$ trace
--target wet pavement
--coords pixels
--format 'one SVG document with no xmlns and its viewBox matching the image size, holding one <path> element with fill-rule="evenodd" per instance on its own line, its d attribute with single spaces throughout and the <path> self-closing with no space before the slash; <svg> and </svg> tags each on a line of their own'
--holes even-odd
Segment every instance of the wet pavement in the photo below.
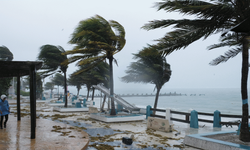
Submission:
<svg viewBox="0 0 250 150">
<path fill-rule="evenodd" d="M 9 122 L 10 126 L 6 129 L 0 130 L 0 150 L 5 149 L 23 149 L 27 150 L 32 149 L 44 150 L 51 149 L 69 150 L 73 149 L 78 150 L 84 149 L 89 150 L 98 150 L 102 149 L 113 150 L 163 150 L 161 149 L 170 150 L 181 150 L 174 145 L 183 147 L 181 144 L 183 140 L 180 136 L 176 137 L 171 133 L 162 133 L 151 131 L 148 132 L 146 126 L 146 122 L 144 121 L 124 123 L 105 123 L 91 119 L 89 117 L 89 113 L 60 113 L 53 111 L 53 109 L 45 103 L 37 103 L 37 119 L 37 127 L 36 140 L 34 141 L 30 139 L 30 126 L 29 112 L 30 108 L 27 102 L 22 103 L 21 108 L 22 121 L 18 123 L 24 125 L 19 125 L 14 116 L 16 113 L 16 105 L 14 100 L 9 100 L 10 105 L 13 105 L 11 110 L 13 115 L 8 118 L 13 118 L 12 123 Z M 12 125 L 16 125 L 13 128 L 14 131 L 9 131 L 14 135 L 3 135 L 10 140 L 1 140 L 2 131 L 10 129 Z M 122 142 L 122 137 L 129 137 L 134 134 L 133 142 L 131 145 L 127 145 Z M 27 134 L 21 138 L 18 132 L 22 131 L 25 126 L 29 126 L 24 132 Z M 75 132 L 81 132 L 81 135 L 85 134 L 85 136 L 77 136 Z M 6 146 L 1 143 L 8 143 L 5 145 L 11 145 L 14 147 Z M 37 132 L 43 128 L 45 128 L 39 133 Z M 72 128 L 77 129 L 73 133 Z M 164 139 L 168 137 L 172 138 L 174 139 Z M 39 139 L 39 135 L 44 136 Z M 85 147 L 81 145 L 79 144 L 85 144 Z M 47 124 L 51 124 L 48 127 Z M 21 129 L 20 126 L 23 126 Z"/>
<path fill-rule="evenodd" d="M 87 133 L 70 125 L 63 123 L 53 121 L 46 119 L 37 119 L 36 134 L 36 139 L 30 139 L 31 134 L 30 119 L 29 117 L 21 117 L 21 121 L 17 121 L 17 118 L 13 115 L 9 115 L 9 119 L 7 123 L 7 128 L 0 129 L 0 149 L 3 150 L 45 150 L 49 149 L 58 150 L 84 150 L 87 148 L 89 141 L 89 137 Z"/>
<path fill-rule="evenodd" d="M 124 144 L 120 138 L 115 138 L 115 135 L 124 135 L 124 137 L 125 137 L 131 134 L 129 131 L 124 131 L 116 130 L 109 128 L 95 127 L 89 124 L 87 124 L 83 122 L 78 122 L 70 120 L 64 119 L 65 120 L 60 120 L 61 123 L 67 124 L 73 126 L 74 126 L 83 130 L 87 133 L 88 133 L 90 139 L 88 148 L 86 150 L 112 150 L 159 150 L 180 150 L 180 148 L 166 147 L 162 145 L 158 144 L 155 144 L 154 147 L 149 146 L 144 148 L 140 147 L 138 147 L 138 143 L 140 146 L 141 142 L 137 142 L 135 141 L 130 145 Z M 54 120 L 55 122 L 59 122 L 59 120 Z M 109 136 L 114 136 L 114 138 L 110 138 Z"/>
</svg>

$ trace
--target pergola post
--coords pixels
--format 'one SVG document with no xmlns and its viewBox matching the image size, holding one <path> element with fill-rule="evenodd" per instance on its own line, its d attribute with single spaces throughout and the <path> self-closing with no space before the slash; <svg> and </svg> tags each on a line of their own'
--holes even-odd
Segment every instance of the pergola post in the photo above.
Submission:
<svg viewBox="0 0 250 150">
<path fill-rule="evenodd" d="M 20 76 L 17 76 L 17 120 L 20 121 L 21 120 L 20 109 Z"/>
<path fill-rule="evenodd" d="M 35 135 L 36 119 L 36 70 L 40 69 L 41 68 L 43 63 L 38 61 L 1 61 L 0 65 L 0 69 L 3 70 L 5 70 L 0 73 L 0 78 L 13 77 L 17 77 L 17 111 L 18 115 L 17 119 L 20 120 L 21 120 L 20 109 L 20 77 L 23 76 L 30 75 L 30 108 L 31 132 L 31 139 L 35 139 Z"/>
<path fill-rule="evenodd" d="M 30 68 L 30 106 L 31 122 L 31 139 L 35 139 L 35 135 L 36 121 L 36 69 L 34 65 L 31 65 Z"/>
</svg>

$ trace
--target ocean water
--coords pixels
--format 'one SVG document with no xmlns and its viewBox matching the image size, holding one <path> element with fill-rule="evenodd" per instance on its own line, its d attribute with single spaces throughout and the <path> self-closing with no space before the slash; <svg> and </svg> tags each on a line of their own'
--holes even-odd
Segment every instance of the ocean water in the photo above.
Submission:
<svg viewBox="0 0 250 150">
<path fill-rule="evenodd" d="M 213 113 L 214 111 L 219 110 L 222 114 L 226 114 L 241 115 L 242 113 L 242 106 L 241 93 L 240 89 L 234 88 L 204 88 L 196 89 L 192 88 L 194 89 L 169 89 L 170 92 L 184 95 L 186 96 L 160 96 L 158 100 L 158 103 L 157 108 L 164 109 L 169 108 L 173 110 L 187 112 L 191 110 L 195 110 L 199 112 Z M 126 101 L 137 106 L 137 107 L 144 108 L 149 105 L 154 106 L 155 96 L 149 96 L 147 97 L 123 97 Z M 99 104 L 99 99 L 101 98 L 95 98 L 97 106 L 101 106 Z M 130 94 L 131 95 L 133 93 L 124 93 L 126 96 L 126 94 Z"/>
</svg>

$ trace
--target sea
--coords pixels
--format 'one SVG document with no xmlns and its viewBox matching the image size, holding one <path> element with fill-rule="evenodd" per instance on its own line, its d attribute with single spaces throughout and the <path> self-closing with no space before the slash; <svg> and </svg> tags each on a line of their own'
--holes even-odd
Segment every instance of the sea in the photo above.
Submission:
<svg viewBox="0 0 250 150">
<path fill-rule="evenodd" d="M 225 114 L 242 115 L 242 107 L 241 90 L 238 88 L 192 88 L 190 89 L 169 89 L 167 93 L 176 93 L 178 96 L 159 96 L 157 108 L 161 109 L 165 109 L 169 108 L 172 110 L 186 112 L 193 110 L 200 112 L 212 113 L 217 110 L 221 112 L 221 114 Z M 136 106 L 141 108 L 145 108 L 149 105 L 153 107 L 155 100 L 155 96 L 132 96 L 128 97 L 121 97 L 126 101 Z M 98 107 L 100 104 L 99 100 L 100 98 L 95 98 L 96 104 Z M 127 95 L 132 93 L 126 93 Z M 147 94 L 150 95 L 151 93 Z M 163 94 L 166 92 L 162 93 Z M 138 94 L 133 94 L 136 95 Z"/>
<path fill-rule="evenodd" d="M 195 109 L 197 112 L 208 113 L 213 114 L 217 109 L 221 114 L 236 115 L 242 115 L 242 106 L 241 93 L 241 89 L 237 88 L 196 88 L 184 89 L 179 88 L 175 89 L 169 89 L 168 92 L 162 92 L 162 94 L 169 93 L 175 93 L 179 96 L 159 96 L 157 107 L 159 109 L 170 109 L 175 111 L 186 112 L 190 112 Z M 121 97 L 129 103 L 136 106 L 140 108 L 146 108 L 149 104 L 153 109 L 155 100 L 155 96 L 129 96 L 131 97 L 124 96 L 126 97 Z M 220 121 L 227 122 L 240 122 L 242 118 L 230 118 L 222 117 Z M 213 116 L 198 115 L 198 119 L 213 120 Z M 96 107 L 101 107 L 100 102 L 102 102 L 102 98 L 95 97 Z M 183 115 L 172 114 L 172 117 L 185 120 L 185 116 Z M 214 124 L 202 122 L 201 124 L 212 127 Z M 157 115 L 165 116 L 167 114 L 163 112 L 156 112 Z M 128 95 L 126 94 L 133 95 L 130 93 L 125 93 L 119 95 Z M 136 93 L 132 93 L 135 95 L 137 95 Z M 235 125 L 234 128 L 238 128 Z M 146 94 L 150 95 L 151 93 Z M 104 105 L 107 107 L 107 104 Z M 248 95 L 250 94 L 249 91 Z M 98 92 L 95 93 L 98 94 Z"/>
</svg>

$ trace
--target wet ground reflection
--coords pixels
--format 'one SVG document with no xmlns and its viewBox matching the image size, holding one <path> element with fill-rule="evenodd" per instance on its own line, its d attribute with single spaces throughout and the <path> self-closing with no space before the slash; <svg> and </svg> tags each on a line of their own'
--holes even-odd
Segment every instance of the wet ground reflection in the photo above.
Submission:
<svg viewBox="0 0 250 150">
<path fill-rule="evenodd" d="M 0 129 L 0 150 L 23 150 L 48 149 L 60 149 L 58 150 L 67 149 L 67 150 L 74 149 L 82 149 L 89 141 L 87 132 L 79 131 L 66 124 L 57 122 L 51 121 L 47 119 L 37 119 L 36 134 L 36 139 L 30 139 L 31 134 L 30 121 L 30 117 L 21 117 L 21 121 L 17 121 L 17 119 L 14 115 L 10 115 L 7 124 L 7 128 Z M 54 126 L 59 126 L 62 128 L 60 133 L 52 131 Z M 65 136 L 61 136 L 62 132 L 68 132 L 69 134 Z"/>
</svg>

